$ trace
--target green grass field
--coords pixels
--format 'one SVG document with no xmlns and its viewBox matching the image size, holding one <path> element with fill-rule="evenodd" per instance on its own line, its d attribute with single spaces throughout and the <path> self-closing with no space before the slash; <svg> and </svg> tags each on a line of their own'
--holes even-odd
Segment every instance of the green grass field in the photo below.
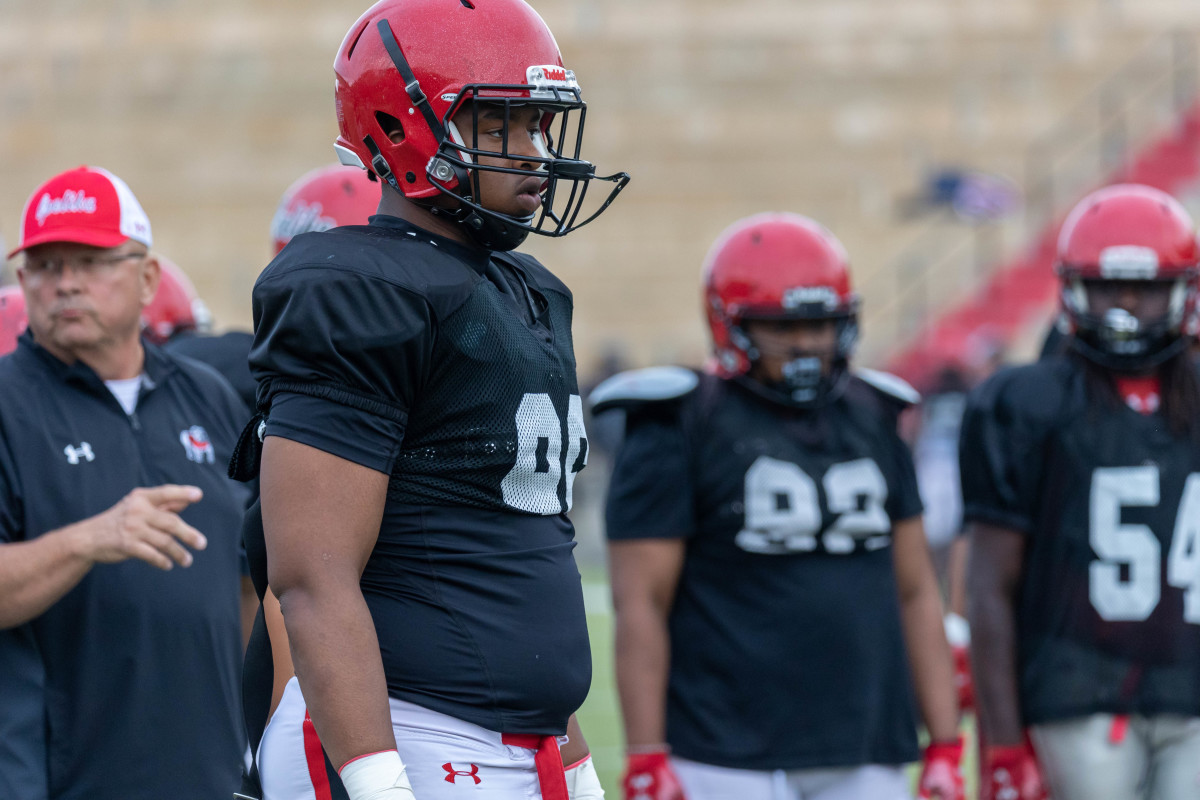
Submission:
<svg viewBox="0 0 1200 800">
<path fill-rule="evenodd" d="M 599 580 L 585 579 L 585 599 L 588 609 L 588 622 L 593 658 L 593 676 L 591 688 L 586 701 L 577 715 L 591 751 L 602 784 L 611 800 L 620 800 L 619 780 L 624 761 L 624 747 L 615 679 L 612 651 L 612 618 L 609 608 L 607 584 Z"/>
<path fill-rule="evenodd" d="M 584 586 L 593 659 L 593 679 L 588 698 L 578 713 L 580 724 L 590 747 L 601 782 L 610 800 L 621 800 L 619 778 L 624 765 L 624 747 L 614 672 L 612 650 L 612 621 L 607 584 L 601 571 L 584 570 Z M 967 780 L 968 798 L 976 797 L 974 786 L 976 782 L 973 718 L 968 717 L 963 727 L 968 739 L 968 746 L 964 761 L 964 771 Z M 912 767 L 914 784 L 918 774 L 917 767 Z"/>
</svg>

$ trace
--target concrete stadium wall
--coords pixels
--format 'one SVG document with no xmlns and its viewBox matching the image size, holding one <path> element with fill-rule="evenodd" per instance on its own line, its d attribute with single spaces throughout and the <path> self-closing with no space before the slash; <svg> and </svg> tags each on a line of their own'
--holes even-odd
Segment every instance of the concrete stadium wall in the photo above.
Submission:
<svg viewBox="0 0 1200 800">
<path fill-rule="evenodd" d="M 848 245 L 865 299 L 866 358 L 879 362 L 897 328 L 883 316 L 898 283 L 884 268 L 914 236 L 914 226 L 899 219 L 895 208 L 936 164 L 957 164 L 1022 179 L 1024 148 L 1071 104 L 1153 36 L 1169 29 L 1200 30 L 1200 4 L 1190 0 L 771 0 L 537 0 L 589 102 L 587 154 L 602 170 L 625 169 L 634 176 L 628 191 L 600 221 L 565 240 L 535 241 L 529 246 L 577 292 L 576 338 L 582 374 L 593 369 L 607 350 L 620 350 L 631 363 L 698 362 L 707 346 L 699 312 L 698 269 L 704 253 L 719 229 L 741 216 L 769 208 L 805 212 L 828 224 Z M 127 179 L 152 218 L 158 248 L 190 272 L 222 328 L 250 325 L 249 288 L 269 257 L 268 224 L 282 190 L 307 169 L 333 161 L 332 58 L 346 29 L 364 9 L 364 3 L 331 0 L 8 0 L 0 11 L 0 234 L 14 245 L 21 205 L 35 186 L 53 173 L 86 162 L 106 167 Z M 1018 227 L 1002 232 L 1015 245 Z"/>
</svg>

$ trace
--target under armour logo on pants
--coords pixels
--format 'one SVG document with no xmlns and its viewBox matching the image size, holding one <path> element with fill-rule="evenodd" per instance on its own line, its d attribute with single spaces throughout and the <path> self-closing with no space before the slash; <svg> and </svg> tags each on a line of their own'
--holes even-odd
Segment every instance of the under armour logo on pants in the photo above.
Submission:
<svg viewBox="0 0 1200 800">
<path fill-rule="evenodd" d="M 455 770 L 452 764 L 448 762 L 443 765 L 443 769 L 448 773 L 445 779 L 446 782 L 455 783 L 457 776 L 470 777 L 476 785 L 482 783 L 481 778 L 478 777 L 479 767 L 474 764 L 470 764 L 470 769 L 465 771 L 461 770 Z"/>
</svg>

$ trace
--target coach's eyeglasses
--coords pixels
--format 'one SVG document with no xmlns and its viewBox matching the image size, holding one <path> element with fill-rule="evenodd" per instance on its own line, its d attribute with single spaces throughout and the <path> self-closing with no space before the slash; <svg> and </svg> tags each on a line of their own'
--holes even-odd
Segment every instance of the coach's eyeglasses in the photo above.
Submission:
<svg viewBox="0 0 1200 800">
<path fill-rule="evenodd" d="M 68 265 L 84 278 L 93 278 L 107 273 L 119 263 L 133 259 L 145 259 L 149 254 L 142 252 L 131 252 L 110 255 L 90 254 L 83 254 L 71 256 L 37 257 L 27 257 L 23 267 L 27 276 L 39 278 L 59 278 Z"/>
</svg>

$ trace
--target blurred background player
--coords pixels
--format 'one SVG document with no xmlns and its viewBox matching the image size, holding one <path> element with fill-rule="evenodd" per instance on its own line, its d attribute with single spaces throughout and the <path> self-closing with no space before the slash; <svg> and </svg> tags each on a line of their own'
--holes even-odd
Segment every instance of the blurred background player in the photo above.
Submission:
<svg viewBox="0 0 1200 800">
<path fill-rule="evenodd" d="M 150 221 L 126 184 L 108 171 L 82 166 L 45 181 L 30 197 L 22 220 L 19 275 L 29 323 L 14 352 L 0 359 L 0 660 L 0 729 L 17 741 L 0 748 L 0 770 L 12 769 L 11 744 L 43 749 L 40 766 L 25 761 L 16 777 L 0 773 L 4 797 L 61 800 L 186 800 L 226 796 L 236 787 L 246 741 L 238 715 L 242 637 L 239 570 L 244 489 L 226 478 L 226 464 L 246 414 L 230 387 L 208 368 L 164 353 L 140 337 L 141 313 L 157 288 L 160 264 L 152 254 Z M 41 768 L 31 781 L 28 767 Z"/>
<path fill-rule="evenodd" d="M 933 742 L 927 749 L 920 796 L 957 800 L 963 794 L 952 661 L 943 630 L 941 601 L 921 522 L 921 507 L 911 456 L 895 429 L 899 412 L 919 398 L 903 381 L 883 373 L 851 373 L 848 364 L 856 342 L 858 308 L 843 247 L 825 228 L 798 214 L 767 213 L 740 220 L 720 235 L 705 263 L 705 300 L 716 353 L 715 375 L 668 368 L 624 373 L 599 386 L 591 396 L 596 411 L 627 409 L 626 439 L 617 457 L 608 500 L 607 526 L 616 626 L 617 676 L 629 755 L 623 790 L 627 799 L 896 800 L 910 796 L 903 764 L 919 758 L 912 690 Z"/>
<path fill-rule="evenodd" d="M 16 347 L 18 338 L 27 326 L 27 320 L 24 295 L 19 285 L 0 286 L 0 356 L 13 351 Z"/>
<path fill-rule="evenodd" d="M 256 385 L 249 369 L 249 354 L 253 340 L 253 333 L 233 330 L 217 335 L 211 334 L 212 317 L 188 276 L 173 263 L 159 256 L 164 271 L 157 294 L 144 313 L 146 335 L 172 352 L 207 363 L 227 378 L 250 410 L 256 406 Z M 379 189 L 363 170 L 339 165 L 328 165 L 308 172 L 292 184 L 284 193 L 272 220 L 270 232 L 274 254 L 278 254 L 295 235 L 306 232 L 327 230 L 337 226 L 365 224 L 378 205 Z"/>
<path fill-rule="evenodd" d="M 45 774 L 45 738 L 42 724 L 43 710 L 40 695 L 44 688 L 44 673 L 29 630 L 14 630 L 0 631 L 0 695 L 6 699 L 7 713 L 0 713 L 0 795 L 11 800 L 42 800 L 46 797 Z M 18 338 L 27 326 L 24 295 L 18 284 L 0 287 L 0 357 L 16 349 Z"/>
<path fill-rule="evenodd" d="M 161 278 L 154 297 L 142 311 L 143 334 L 156 344 L 163 345 L 175 337 L 187 333 L 210 333 L 212 324 L 211 314 L 186 273 L 172 261 L 156 253 L 160 266 Z"/>
<path fill-rule="evenodd" d="M 572 297 L 564 285 L 532 257 L 511 253 L 531 232 L 562 237 L 600 214 L 629 179 L 622 173 L 602 179 L 579 155 L 584 104 L 546 24 L 521 0 L 385 0 L 370 8 L 349 31 L 335 60 L 340 160 L 372 171 L 383 185 L 379 211 L 369 224 L 298 235 L 260 275 L 254 291 L 256 334 L 251 360 L 265 420 L 249 429 L 261 440 L 261 519 L 269 583 L 281 601 L 297 677 L 272 717 L 258 752 L 265 797 L 300 800 L 329 785 L 354 800 L 437 800 L 477 788 L 491 798 L 599 798 L 603 794 L 574 716 L 590 684 L 591 662 L 569 510 L 574 476 L 586 464 L 587 451 L 571 336 Z M 593 180 L 613 183 L 589 214 L 579 205 Z"/>
<path fill-rule="evenodd" d="M 337 164 L 316 168 L 297 179 L 285 192 L 272 219 L 271 232 L 275 255 L 279 253 L 293 237 L 302 233 L 328 230 L 338 226 L 367 224 L 369 217 L 375 213 L 380 199 L 380 185 L 371 179 L 370 173 L 360 168 Z"/>
<path fill-rule="evenodd" d="M 970 396 L 962 432 L 961 463 L 966 519 L 971 523 L 972 553 L 968 585 L 977 699 L 984 739 L 982 788 L 985 799 L 1043 797 L 1034 756 L 1024 739 L 1027 725 L 1054 800 L 1183 800 L 1200 792 L 1200 462 L 1200 390 L 1185 331 L 1196 306 L 1197 243 L 1191 218 L 1171 196 L 1142 185 L 1116 185 L 1088 195 L 1067 217 L 1057 247 L 1063 309 L 1072 329 L 1063 351 L 1032 364 L 1000 372 Z"/>
</svg>

